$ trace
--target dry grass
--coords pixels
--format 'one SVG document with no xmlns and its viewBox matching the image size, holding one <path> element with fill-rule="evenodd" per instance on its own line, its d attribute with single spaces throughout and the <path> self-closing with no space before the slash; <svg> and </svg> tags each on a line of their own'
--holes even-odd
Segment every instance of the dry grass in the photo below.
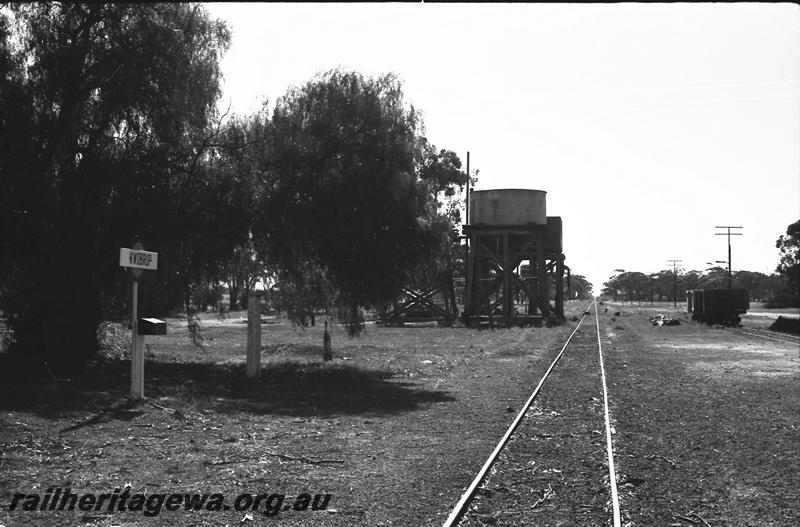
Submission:
<svg viewBox="0 0 800 527">
<path fill-rule="evenodd" d="M 108 493 L 129 483 L 133 491 L 154 493 L 221 492 L 230 503 L 239 493 L 331 493 L 328 511 L 284 512 L 273 518 L 252 512 L 255 523 L 280 520 L 284 525 L 434 525 L 441 522 L 512 417 L 505 408 L 525 398 L 537 373 L 541 356 L 561 338 L 566 328 L 483 331 L 447 328 L 385 328 L 370 326 L 364 337 L 352 340 L 339 328 L 333 332 L 333 362 L 322 362 L 322 327 L 300 330 L 271 317 L 262 327 L 263 371 L 257 382 L 244 377 L 246 324 L 236 315 L 224 320 L 206 316 L 201 322 L 202 348 L 190 340 L 185 319 L 170 319 L 168 336 L 147 338 L 153 357 L 145 365 L 147 404 L 133 405 L 127 402 L 129 366 L 125 360 L 109 360 L 93 366 L 86 374 L 63 383 L 52 380 L 9 382 L 2 387 L 0 501 L 0 525 L 32 525 L 236 525 L 249 518 L 245 512 L 164 512 L 150 519 L 140 513 L 7 511 L 14 493 L 44 493 L 48 487 L 71 487 L 74 492 Z"/>
<path fill-rule="evenodd" d="M 263 373 L 255 382 L 244 377 L 246 325 L 235 315 L 223 321 L 211 316 L 201 320 L 202 348 L 190 341 L 185 320 L 171 319 L 169 335 L 148 339 L 153 356 L 146 364 L 146 404 L 128 404 L 128 362 L 108 360 L 69 381 L 25 380 L 6 369 L 0 392 L 0 525 L 21 525 L 258 525 L 400 526 L 440 526 L 513 417 L 539 379 L 585 306 L 575 305 L 568 314 L 568 326 L 488 331 L 432 327 L 384 328 L 370 326 L 365 337 L 350 340 L 342 330 L 333 330 L 333 362 L 322 362 L 322 327 L 299 330 L 273 318 L 263 325 Z M 655 311 L 628 305 L 612 307 L 601 317 L 624 518 L 632 525 L 702 525 L 700 518 L 712 525 L 797 525 L 796 474 L 800 472 L 796 416 L 799 405 L 797 352 L 732 329 L 712 328 L 682 320 L 680 327 L 654 327 L 648 319 Z M 593 422 L 598 406 L 596 354 L 587 350 L 567 354 L 531 415 L 531 426 L 524 426 L 487 485 L 492 495 L 480 497 L 467 521 L 471 525 L 599 525 L 609 518 L 603 476 L 601 422 Z M 130 484 L 133 492 L 164 493 L 220 492 L 231 502 L 238 494 L 280 493 L 292 497 L 304 492 L 332 494 L 326 511 L 279 511 L 278 516 L 232 511 L 164 512 L 150 519 L 139 512 L 32 512 L 7 510 L 14 493 L 44 493 L 48 487 L 71 487 L 74 492 L 107 493 Z M 658 310 L 682 318 L 686 315 L 661 305 Z"/>
</svg>

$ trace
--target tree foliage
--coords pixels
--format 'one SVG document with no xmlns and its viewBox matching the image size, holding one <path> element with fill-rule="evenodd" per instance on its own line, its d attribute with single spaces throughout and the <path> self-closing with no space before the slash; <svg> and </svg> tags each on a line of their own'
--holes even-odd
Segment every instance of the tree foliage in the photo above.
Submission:
<svg viewBox="0 0 800 527">
<path fill-rule="evenodd" d="M 314 301 L 332 305 L 353 335 L 363 328 L 362 309 L 387 304 L 397 297 L 403 286 L 419 278 L 420 264 L 437 258 L 448 239 L 450 223 L 439 214 L 435 194 L 452 183 L 439 173 L 461 163 L 448 154 L 419 153 L 420 120 L 416 110 L 404 102 L 401 82 L 393 74 L 370 78 L 358 73 L 335 70 L 319 75 L 299 88 L 294 88 L 278 100 L 272 116 L 269 149 L 271 179 L 267 183 L 266 199 L 254 233 L 265 240 L 266 257 L 274 262 L 283 281 L 292 283 L 294 291 L 323 291 L 330 296 Z M 308 281 L 323 278 L 329 283 L 322 289 Z M 419 167 L 425 167 L 427 180 L 420 180 Z"/>
<path fill-rule="evenodd" d="M 417 172 L 421 181 L 427 185 L 430 193 L 439 199 L 456 197 L 457 192 L 465 186 L 469 180 L 469 176 L 462 169 L 461 160 L 455 152 L 444 149 L 438 150 L 422 135 L 418 139 L 416 147 L 417 165 Z M 445 205 L 441 201 L 440 206 Z"/>
<path fill-rule="evenodd" d="M 160 252 L 160 270 L 145 277 L 143 298 L 180 298 L 189 284 L 203 279 L 213 262 L 224 256 L 249 219 L 220 205 L 240 203 L 244 197 L 231 172 L 219 177 L 204 165 L 209 147 L 220 131 L 215 119 L 214 105 L 219 93 L 219 58 L 229 45 L 229 32 L 221 22 L 210 20 L 202 6 L 185 4 L 104 4 L 32 3 L 10 6 L 14 17 L 0 16 L 0 199 L 2 307 L 15 334 L 16 348 L 50 362 L 50 366 L 79 366 L 95 352 L 96 328 L 105 310 L 119 311 L 128 286 L 117 264 L 119 248 L 140 239 L 148 249 Z"/>
<path fill-rule="evenodd" d="M 608 282 L 604 283 L 603 293 L 612 296 L 615 301 L 620 300 L 641 300 L 648 297 L 650 278 L 646 275 L 640 272 L 619 270 L 619 273 L 611 277 Z"/>
<path fill-rule="evenodd" d="M 432 222 L 437 224 L 436 228 L 444 240 L 441 244 L 438 252 L 434 253 L 418 268 L 419 272 L 413 282 L 406 285 L 419 289 L 429 289 L 436 286 L 444 288 L 447 302 L 454 302 L 454 292 L 452 288 L 452 279 L 459 274 L 463 265 L 464 249 L 461 243 L 460 231 L 459 227 L 462 222 L 461 213 L 465 201 L 464 190 L 470 179 L 468 174 L 462 170 L 461 160 L 455 152 L 444 149 L 439 150 L 423 136 L 418 139 L 416 154 L 418 158 L 416 169 L 421 184 L 426 188 L 431 200 L 435 203 L 437 214 L 433 214 Z"/>
<path fill-rule="evenodd" d="M 220 117 L 215 110 L 220 78 L 219 59 L 229 45 L 229 31 L 197 4 L 79 4 L 39 3 L 15 5 L 0 13 L 0 223 L 0 305 L 15 336 L 14 350 L 52 367 L 79 367 L 96 352 L 96 332 L 100 320 L 127 316 L 130 279 L 117 265 L 118 249 L 138 241 L 159 254 L 159 271 L 144 273 L 140 281 L 140 313 L 158 315 L 180 305 L 190 308 L 221 296 L 220 283 L 229 284 L 233 304 L 266 273 L 281 282 L 276 296 L 300 324 L 318 309 L 335 312 L 354 334 L 363 327 L 362 309 L 389 304 L 404 286 L 452 271 L 458 256 L 459 191 L 467 180 L 456 153 L 428 144 L 417 112 L 404 101 L 401 82 L 392 75 L 369 78 L 354 72 L 330 71 L 279 98 L 270 119 L 264 111 L 245 117 Z"/>
<path fill-rule="evenodd" d="M 314 326 L 316 321 L 316 312 L 336 315 L 337 303 L 337 293 L 321 268 L 312 264 L 298 267 L 292 277 L 286 276 L 282 273 L 275 277 L 276 283 L 271 290 L 272 306 L 277 310 L 285 314 L 297 325 L 303 327 Z"/>
<path fill-rule="evenodd" d="M 776 247 L 780 252 L 780 262 L 776 270 L 788 280 L 789 286 L 785 300 L 793 306 L 800 306 L 800 220 L 788 225 L 785 235 L 781 235 L 776 242 Z"/>
<path fill-rule="evenodd" d="M 621 269 L 605 283 L 602 293 L 616 301 L 629 302 L 644 302 L 685 301 L 685 291 L 693 289 L 715 289 L 728 287 L 728 273 L 726 268 L 715 266 L 702 271 L 679 269 L 676 275 L 671 268 L 647 275 L 639 272 L 627 272 Z M 770 302 L 784 294 L 786 283 L 784 279 L 778 275 L 767 275 L 762 273 L 743 270 L 732 272 L 732 287 L 747 289 L 751 301 L 762 302 Z"/>
<path fill-rule="evenodd" d="M 215 284 L 228 283 L 231 309 L 246 305 L 246 298 L 258 280 L 264 280 L 268 272 L 266 263 L 260 259 L 257 248 L 263 241 L 252 237 L 253 219 L 263 199 L 265 171 L 267 164 L 267 143 L 269 135 L 269 120 L 264 109 L 251 115 L 230 117 L 221 128 L 213 143 L 208 143 L 205 158 L 205 168 L 215 181 L 226 181 L 226 191 L 216 197 L 221 200 L 216 206 L 228 210 L 228 214 L 216 216 L 218 222 L 230 222 L 232 218 L 237 218 L 238 222 L 234 229 L 222 229 L 226 234 L 235 233 L 235 237 L 218 245 L 226 252 L 210 262 L 213 267 L 207 274 Z"/>
<path fill-rule="evenodd" d="M 574 274 L 570 276 L 570 294 L 567 300 L 571 300 L 575 299 L 580 300 L 588 300 L 593 298 L 593 285 L 582 275 Z"/>
</svg>

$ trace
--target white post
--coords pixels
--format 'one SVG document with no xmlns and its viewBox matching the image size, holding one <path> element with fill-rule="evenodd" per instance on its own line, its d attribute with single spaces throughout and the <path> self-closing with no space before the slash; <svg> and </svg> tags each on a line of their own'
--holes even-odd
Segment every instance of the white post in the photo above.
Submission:
<svg viewBox="0 0 800 527">
<path fill-rule="evenodd" d="M 247 354 L 246 375 L 250 378 L 256 378 L 260 375 L 261 343 L 261 330 L 260 299 L 256 294 L 251 293 L 248 298 L 248 320 L 247 343 Z"/>
<path fill-rule="evenodd" d="M 144 363 L 143 348 L 144 336 L 138 335 L 138 280 L 134 278 L 132 297 L 132 327 L 131 350 L 131 388 L 130 397 L 133 399 L 142 399 L 144 396 L 143 392 L 144 388 Z"/>
</svg>

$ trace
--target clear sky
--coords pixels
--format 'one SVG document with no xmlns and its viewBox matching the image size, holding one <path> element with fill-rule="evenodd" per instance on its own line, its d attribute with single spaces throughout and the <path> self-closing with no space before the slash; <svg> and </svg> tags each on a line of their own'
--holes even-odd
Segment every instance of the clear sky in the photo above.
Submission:
<svg viewBox="0 0 800 527">
<path fill-rule="evenodd" d="M 273 100 L 322 71 L 338 67 L 375 75 L 394 71 L 403 81 L 407 101 L 423 111 L 427 138 L 438 147 L 453 150 L 480 172 L 477 189 L 525 188 L 547 190 L 547 215 L 561 216 L 564 223 L 564 252 L 573 273 L 585 275 L 595 286 L 596 293 L 617 268 L 648 273 L 668 268 L 667 259 L 681 259 L 684 268 L 704 270 L 710 261 L 727 259 L 727 238 L 715 235 L 715 225 L 742 225 L 742 236 L 732 237 L 733 268 L 772 273 L 779 259 L 775 241 L 800 215 L 800 7 L 791 3 L 619 4 L 462 4 L 369 3 L 338 4 L 206 3 L 213 16 L 229 21 L 233 45 L 223 60 L 224 84 L 222 105 L 242 114 L 255 110 L 263 99 Z"/>
</svg>

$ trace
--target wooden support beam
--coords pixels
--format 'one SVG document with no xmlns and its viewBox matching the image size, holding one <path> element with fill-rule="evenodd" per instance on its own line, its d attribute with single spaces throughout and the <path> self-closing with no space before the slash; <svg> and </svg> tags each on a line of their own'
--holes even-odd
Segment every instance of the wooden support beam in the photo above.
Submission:
<svg viewBox="0 0 800 527">
<path fill-rule="evenodd" d="M 503 316 L 508 317 L 513 316 L 514 308 L 514 303 L 512 281 L 512 275 L 514 275 L 514 268 L 511 264 L 510 243 L 510 236 L 507 232 L 502 235 L 503 279 L 503 296 L 504 300 L 503 307 Z"/>
<path fill-rule="evenodd" d="M 547 283 L 547 276 L 545 255 L 542 250 L 543 243 L 541 239 L 537 239 L 537 270 L 539 282 L 539 292 L 538 305 L 543 316 L 549 316 L 550 312 L 549 297 Z"/>
<path fill-rule="evenodd" d="M 485 302 L 489 302 L 489 296 L 496 291 L 497 291 L 502 283 L 503 275 L 499 274 L 492 281 L 486 288 L 481 288 L 477 293 L 476 298 L 476 302 L 480 305 Z M 479 312 L 474 313 L 478 314 Z"/>
<path fill-rule="evenodd" d="M 473 291 L 475 286 L 477 273 L 475 262 L 475 257 L 477 241 L 477 235 L 471 235 L 469 242 L 471 248 L 468 248 L 467 253 L 467 265 L 465 281 L 464 300 L 465 310 L 465 314 L 470 314 L 474 313 L 474 306 Z"/>
<path fill-rule="evenodd" d="M 396 307 L 385 315 L 385 320 L 397 320 L 404 314 L 415 307 L 427 308 L 444 318 L 446 321 L 450 322 L 455 318 L 450 312 L 438 305 L 433 301 L 432 297 L 438 293 L 443 293 L 443 287 L 436 287 L 425 291 L 416 291 L 408 289 L 403 289 L 403 293 L 408 297 L 402 305 Z"/>
<path fill-rule="evenodd" d="M 514 259 L 518 263 L 513 267 L 516 267 L 523 260 L 528 256 L 529 252 L 536 247 L 537 241 L 535 238 L 529 240 L 523 247 L 516 252 Z"/>
<path fill-rule="evenodd" d="M 495 264 L 500 270 L 505 270 L 505 267 L 503 259 L 493 251 L 485 244 L 482 243 L 480 246 L 483 251 Z"/>
<path fill-rule="evenodd" d="M 530 301 L 536 297 L 535 290 L 530 288 L 529 284 L 525 283 L 525 281 L 514 273 L 513 277 L 515 281 L 525 293 L 529 301 Z"/>
<path fill-rule="evenodd" d="M 418 293 L 408 290 L 404 290 L 412 299 L 413 304 L 416 305 L 427 307 L 437 312 L 448 319 L 450 318 L 450 314 L 432 301 L 431 297 L 443 290 L 440 288 L 435 288 L 423 293 Z"/>
<path fill-rule="evenodd" d="M 564 295 L 563 291 L 564 263 L 563 255 L 560 255 L 556 262 L 556 271 L 555 278 L 556 284 L 555 307 L 555 314 L 559 317 L 564 318 Z"/>
<path fill-rule="evenodd" d="M 550 316 L 563 312 L 563 271 L 560 250 L 556 253 L 551 246 L 548 227 L 541 225 L 499 226 L 469 225 L 463 229 L 470 239 L 470 254 L 467 264 L 465 318 L 472 317 L 473 322 L 480 317 L 490 316 L 499 322 L 502 318 L 504 323 L 511 323 L 519 317 L 515 312 L 515 293 L 520 293 L 527 302 L 528 315 Z M 516 270 L 524 260 L 530 261 L 531 277 L 524 279 L 517 275 Z M 556 299 L 555 306 L 550 302 L 549 295 L 551 275 L 556 289 Z"/>
<path fill-rule="evenodd" d="M 499 306 L 504 303 L 505 299 L 505 298 L 501 296 L 492 303 L 490 305 L 490 313 L 493 313 L 497 308 Z"/>
</svg>

